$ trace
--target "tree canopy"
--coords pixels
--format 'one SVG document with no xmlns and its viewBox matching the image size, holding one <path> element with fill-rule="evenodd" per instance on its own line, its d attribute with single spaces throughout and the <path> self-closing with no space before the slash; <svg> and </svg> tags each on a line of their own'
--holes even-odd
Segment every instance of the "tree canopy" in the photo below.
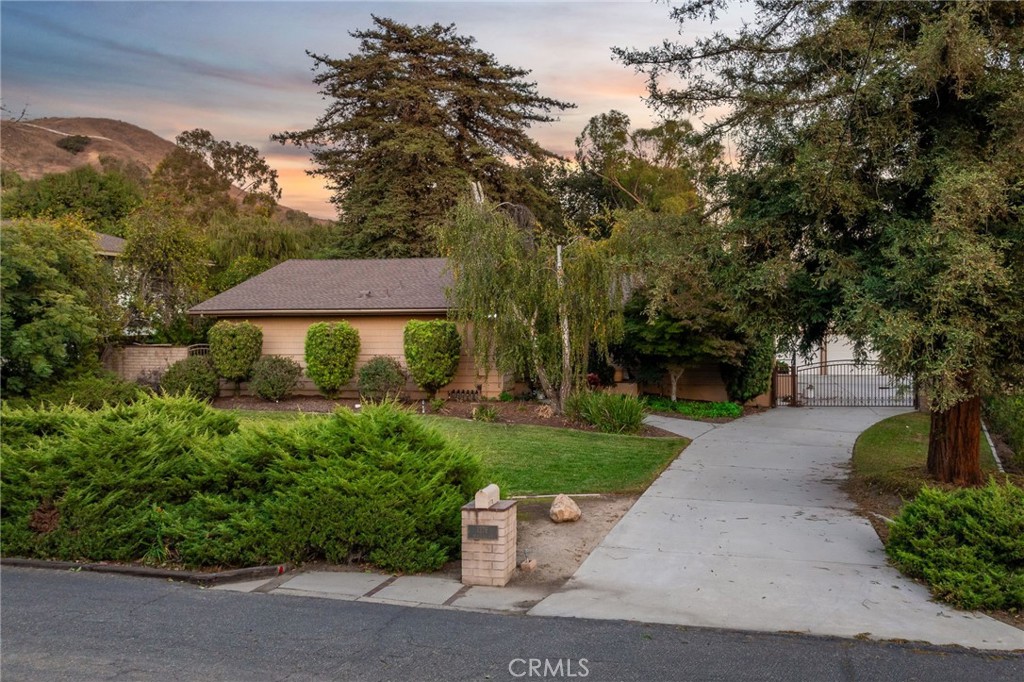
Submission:
<svg viewBox="0 0 1024 682">
<path fill-rule="evenodd" d="M 730 136 L 738 146 L 740 164 L 731 180 L 729 213 L 737 288 L 748 305 L 745 319 L 752 324 L 817 338 L 833 329 L 874 347 L 887 371 L 915 376 L 934 410 L 928 469 L 944 480 L 978 480 L 978 395 L 1004 384 L 1024 381 L 1024 232 L 1021 228 L 1024 136 L 1024 10 L 1019 3 L 952 2 L 948 3 L 781 2 L 759 1 L 757 18 L 731 35 L 719 33 L 684 44 L 669 42 L 650 50 L 618 50 L 619 57 L 649 74 L 652 101 L 678 114 L 701 114 L 722 106 L 727 112 L 708 121 L 707 136 Z M 694 0 L 672 10 L 678 22 L 714 15 L 725 3 Z"/>
<path fill-rule="evenodd" d="M 249 145 L 218 140 L 207 130 L 198 128 L 180 133 L 175 139 L 177 146 L 198 156 L 221 177 L 246 193 L 243 203 L 273 206 L 282 194 L 277 182 L 278 174 L 276 170 L 272 169 L 256 148 Z"/>
<path fill-rule="evenodd" d="M 326 178 L 341 219 L 335 255 L 383 257 L 422 256 L 437 253 L 431 233 L 473 181 L 480 182 L 489 197 L 496 200 L 522 200 L 529 190 L 512 164 L 551 156 L 526 134 L 530 125 L 553 121 L 551 113 L 574 106 L 539 94 L 535 83 L 525 80 L 530 71 L 498 63 L 494 56 L 475 47 L 475 39 L 457 34 L 455 25 L 408 26 L 385 18 L 373 17 L 373 28 L 350 33 L 359 40 L 359 51 L 341 59 L 309 52 L 316 70 L 314 82 L 328 101 L 327 109 L 310 130 L 281 132 L 273 138 L 310 148 L 317 174 Z"/>
</svg>

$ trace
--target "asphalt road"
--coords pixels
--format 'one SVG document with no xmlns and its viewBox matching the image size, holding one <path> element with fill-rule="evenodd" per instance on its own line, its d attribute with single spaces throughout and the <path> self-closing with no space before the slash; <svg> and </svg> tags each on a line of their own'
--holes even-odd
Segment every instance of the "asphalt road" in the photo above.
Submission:
<svg viewBox="0 0 1024 682">
<path fill-rule="evenodd" d="M 498 615 L 401 607 L 324 599 L 202 590 L 188 585 L 110 575 L 5 567 L 0 575 L 1 672 L 4 682 L 20 680 L 393 680 L 491 680 L 578 679 L 597 680 L 921 680 L 972 680 L 1020 682 L 1024 677 L 1024 657 L 931 647 L 779 634 L 759 634 L 622 622 Z"/>
</svg>

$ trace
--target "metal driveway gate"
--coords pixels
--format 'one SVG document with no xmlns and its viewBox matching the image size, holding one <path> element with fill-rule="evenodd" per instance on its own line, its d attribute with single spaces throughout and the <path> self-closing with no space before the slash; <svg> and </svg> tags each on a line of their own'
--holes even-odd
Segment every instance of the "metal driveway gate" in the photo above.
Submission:
<svg viewBox="0 0 1024 682">
<path fill-rule="evenodd" d="M 873 362 L 834 361 L 794 367 L 782 373 L 776 373 L 773 378 L 773 405 L 810 406 L 816 407 L 831 406 L 875 406 L 910 407 L 915 406 L 916 391 L 911 377 L 898 377 L 882 373 L 878 364 Z"/>
</svg>

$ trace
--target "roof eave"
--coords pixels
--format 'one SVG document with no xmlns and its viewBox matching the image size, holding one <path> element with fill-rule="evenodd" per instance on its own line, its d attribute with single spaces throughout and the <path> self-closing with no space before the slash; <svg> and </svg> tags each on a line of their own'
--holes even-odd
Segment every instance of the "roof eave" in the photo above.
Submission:
<svg viewBox="0 0 1024 682">
<path fill-rule="evenodd" d="M 361 316 L 402 315 L 433 314 L 447 314 L 450 308 L 383 309 L 362 309 L 358 310 L 322 309 L 278 309 L 270 310 L 266 309 L 198 310 L 194 308 L 187 311 L 190 316 L 223 317 L 308 317 L 325 316 L 338 317 Z"/>
</svg>

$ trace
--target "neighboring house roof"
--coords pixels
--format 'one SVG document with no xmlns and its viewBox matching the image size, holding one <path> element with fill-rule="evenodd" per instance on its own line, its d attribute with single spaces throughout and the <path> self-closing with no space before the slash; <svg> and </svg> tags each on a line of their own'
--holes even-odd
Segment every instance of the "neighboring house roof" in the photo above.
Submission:
<svg viewBox="0 0 1024 682">
<path fill-rule="evenodd" d="M 288 260 L 190 309 L 189 314 L 219 316 L 339 314 L 371 314 L 381 312 L 446 312 L 449 307 L 446 291 L 451 282 L 445 258 L 418 259 L 306 260 Z"/>
<path fill-rule="evenodd" d="M 98 232 L 94 232 L 96 239 L 96 252 L 100 255 L 114 257 L 122 255 L 125 249 L 126 244 L 126 240 L 112 235 Z"/>
</svg>

